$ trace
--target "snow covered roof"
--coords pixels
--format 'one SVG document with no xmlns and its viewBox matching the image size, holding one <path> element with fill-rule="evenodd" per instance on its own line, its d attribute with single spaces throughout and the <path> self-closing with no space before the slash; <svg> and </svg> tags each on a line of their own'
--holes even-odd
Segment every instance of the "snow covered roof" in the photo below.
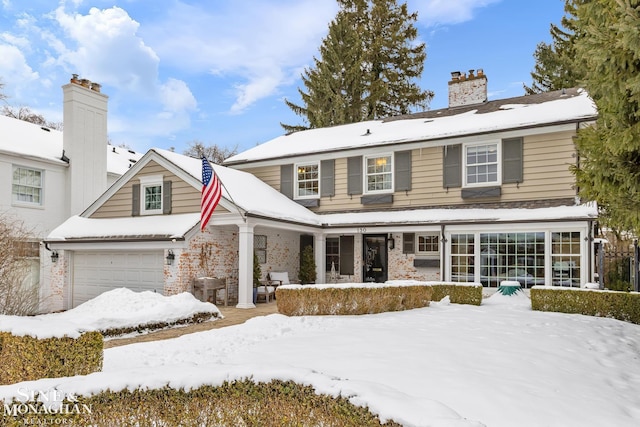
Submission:
<svg viewBox="0 0 640 427">
<path fill-rule="evenodd" d="M 326 214 L 321 216 L 323 225 L 332 227 L 358 225 L 384 225 L 388 224 L 399 225 L 424 224 L 435 223 L 434 224 L 504 222 L 527 221 L 541 222 L 539 221 L 578 220 L 593 219 L 597 218 L 597 205 L 593 203 L 583 205 L 551 207 L 530 209 L 526 208 L 506 208 L 482 209 L 461 207 L 457 208 L 435 209 L 422 209 L 379 212 L 381 211 Z"/>
<path fill-rule="evenodd" d="M 48 241 L 76 240 L 115 239 L 130 239 L 134 238 L 153 239 L 166 239 L 181 238 L 199 222 L 200 218 L 200 213 L 127 217 L 117 218 L 87 218 L 76 215 L 71 217 L 51 232 L 47 238 Z"/>
<path fill-rule="evenodd" d="M 17 156 L 43 160 L 56 163 L 67 164 L 62 160 L 63 142 L 63 132 L 21 120 L 1 115 L 0 116 L 0 153 L 5 153 Z M 121 175 L 125 173 L 133 163 L 141 158 L 142 154 L 123 148 L 107 145 L 107 173 Z"/>
<path fill-rule="evenodd" d="M 301 223 L 311 225 L 319 225 L 320 223 L 316 214 L 288 198 L 284 195 L 252 174 L 223 166 L 212 164 L 213 169 L 223 184 L 223 197 L 237 206 L 245 212 L 270 218 Z M 200 183 L 202 175 L 202 164 L 201 160 L 165 150 L 154 148 L 152 151 L 165 158 L 189 174 Z"/>
<path fill-rule="evenodd" d="M 301 131 L 278 137 L 227 159 L 224 165 L 232 165 L 293 156 L 395 144 L 404 142 L 435 141 L 455 137 L 546 125 L 593 120 L 597 114 L 596 106 L 585 91 L 580 89 L 565 90 L 493 101 L 464 107 L 449 108 L 402 116 L 338 126 Z"/>
</svg>

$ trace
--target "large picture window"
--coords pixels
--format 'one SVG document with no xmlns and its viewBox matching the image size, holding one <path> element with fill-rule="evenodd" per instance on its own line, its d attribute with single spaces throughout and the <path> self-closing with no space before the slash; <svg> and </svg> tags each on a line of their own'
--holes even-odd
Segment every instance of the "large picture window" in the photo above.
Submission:
<svg viewBox="0 0 640 427">
<path fill-rule="evenodd" d="M 43 181 L 43 171 L 35 169 L 20 167 L 13 167 L 12 192 L 12 201 L 23 204 L 42 205 Z"/>
<path fill-rule="evenodd" d="M 317 162 L 312 164 L 305 164 L 297 165 L 296 170 L 297 170 L 296 177 L 296 198 L 317 198 L 319 195 L 319 166 Z"/>
<path fill-rule="evenodd" d="M 544 258 L 545 254 L 545 232 L 524 232 L 522 233 L 480 233 L 480 281 L 484 286 L 497 287 L 502 280 L 518 281 L 524 287 L 529 287 L 545 284 Z"/>
<path fill-rule="evenodd" d="M 498 143 L 490 143 L 492 144 L 470 145 L 465 146 L 465 184 L 471 186 L 480 185 L 499 184 L 499 164 Z"/>
<path fill-rule="evenodd" d="M 366 157 L 366 193 L 385 192 L 392 191 L 393 187 L 392 172 L 392 158 L 391 154 L 386 156 L 374 157 Z"/>
</svg>

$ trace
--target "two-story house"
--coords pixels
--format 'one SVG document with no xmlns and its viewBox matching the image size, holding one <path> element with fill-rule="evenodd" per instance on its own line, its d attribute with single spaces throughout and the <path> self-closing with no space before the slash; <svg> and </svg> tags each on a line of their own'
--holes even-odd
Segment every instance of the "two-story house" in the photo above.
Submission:
<svg viewBox="0 0 640 427">
<path fill-rule="evenodd" d="M 81 212 L 123 174 L 141 155 L 126 149 L 110 146 L 107 142 L 107 96 L 100 91 L 100 85 L 86 80 L 80 80 L 75 77 L 63 87 L 63 122 L 64 132 L 5 116 L 0 116 L 0 197 L 0 211 L 4 217 L 11 221 L 17 220 L 31 236 L 31 240 L 25 243 L 32 264 L 31 275 L 24 281 L 34 284 L 47 282 L 52 252 L 39 244 L 53 229 L 64 222 L 70 216 Z M 49 296 L 45 293 L 39 296 L 45 303 Z"/>
<path fill-rule="evenodd" d="M 161 150 L 150 151 L 90 207 L 52 232 L 46 242 L 60 253 L 57 272 L 61 308 L 71 307 L 111 287 L 139 283 L 138 277 L 150 277 L 146 288 L 168 293 L 188 290 L 192 279 L 202 274 L 228 278 L 238 285 L 238 307 L 254 307 L 251 298 L 253 253 L 258 254 L 263 272 L 287 270 L 294 279 L 298 272 L 301 248 L 310 244 L 314 249 L 318 282 L 379 282 L 398 279 L 473 281 L 493 288 L 503 280 L 519 280 L 524 286 L 543 285 L 577 286 L 593 279 L 593 230 L 597 215 L 596 206 L 579 202 L 570 167 L 578 162 L 573 138 L 580 127 L 593 123 L 598 112 L 585 91 L 574 89 L 488 102 L 486 76 L 481 71 L 451 74 L 448 108 L 398 117 L 299 132 L 275 138 L 226 160 L 224 166 L 213 167 L 225 186 L 222 201 L 204 232 L 199 231 L 200 161 Z M 104 273 L 115 264 L 119 275 Z M 149 262 L 127 262 L 145 255 Z M 125 258 L 117 258 L 117 251 L 126 253 Z M 151 186 L 157 193 L 145 192 Z"/>
</svg>

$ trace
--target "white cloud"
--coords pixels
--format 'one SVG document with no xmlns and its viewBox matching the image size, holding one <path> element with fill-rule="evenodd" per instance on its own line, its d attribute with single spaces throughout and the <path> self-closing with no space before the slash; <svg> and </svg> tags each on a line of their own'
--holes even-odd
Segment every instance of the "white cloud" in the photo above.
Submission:
<svg viewBox="0 0 640 427">
<path fill-rule="evenodd" d="M 458 24 L 473 19 L 476 10 L 501 1 L 502 0 L 410 0 L 410 9 L 418 10 L 418 20 L 428 27 L 434 26 Z"/>
<path fill-rule="evenodd" d="M 56 10 L 56 19 L 68 36 L 76 45 L 75 49 L 69 49 L 60 56 L 59 60 L 81 74 L 101 83 L 124 88 L 149 95 L 158 89 L 156 85 L 159 59 L 153 50 L 145 45 L 144 41 L 136 35 L 139 25 L 135 20 L 131 19 L 126 11 L 118 7 L 102 10 L 92 7 L 87 16 L 76 13 L 69 14 L 61 7 Z"/>
<path fill-rule="evenodd" d="M 196 100 L 185 82 L 177 79 L 169 79 L 165 84 L 161 86 L 161 99 L 165 110 L 172 112 L 188 111 L 192 111 L 196 110 L 197 106 Z"/>
<path fill-rule="evenodd" d="M 230 85 L 237 90 L 231 111 L 237 113 L 249 107 L 258 100 L 277 92 L 282 85 L 291 82 L 290 73 L 311 62 L 312 56 L 316 55 L 329 22 L 337 13 L 337 3 L 333 0 L 290 0 L 274 2 L 267 2 L 256 0 L 246 0 L 242 2 L 227 2 L 223 5 L 217 4 L 214 11 L 208 3 L 207 10 L 178 2 L 167 14 L 164 20 L 145 26 L 145 40 L 158 52 L 164 63 L 195 73 L 207 73 L 216 78 L 227 78 L 231 75 L 234 80 Z"/>
<path fill-rule="evenodd" d="M 38 79 L 40 75 L 30 67 L 22 51 L 15 46 L 7 44 L 0 44 L 0 58 L 3 58 L 0 62 L 0 75 L 2 78 L 4 84 L 16 87 L 27 84 Z"/>
</svg>

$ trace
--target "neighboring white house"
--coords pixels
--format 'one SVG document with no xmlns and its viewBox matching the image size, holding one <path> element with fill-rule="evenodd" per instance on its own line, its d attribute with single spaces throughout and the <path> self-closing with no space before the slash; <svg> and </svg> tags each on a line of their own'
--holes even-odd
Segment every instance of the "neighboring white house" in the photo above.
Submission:
<svg viewBox="0 0 640 427">
<path fill-rule="evenodd" d="M 44 284 L 49 280 L 48 273 L 52 252 L 40 243 L 51 231 L 72 215 L 80 213 L 98 197 L 140 158 L 141 154 L 123 148 L 110 146 L 107 142 L 107 96 L 100 92 L 100 85 L 83 80 L 74 79 L 63 87 L 63 132 L 5 116 L 0 116 L 0 213 L 20 221 L 32 236 L 32 240 L 26 243 L 29 247 L 34 266 L 29 281 Z M 41 286 L 41 300 L 46 304 L 49 286 Z"/>
<path fill-rule="evenodd" d="M 257 254 L 264 273 L 287 271 L 293 280 L 298 276 L 301 248 L 313 246 L 317 268 L 316 282 L 325 283 L 333 265 L 339 282 L 374 282 L 403 279 L 472 281 L 495 287 L 502 280 L 517 280 L 527 287 L 538 284 L 576 286 L 594 279 L 593 239 L 597 210 L 596 205 L 579 201 L 570 168 L 579 160 L 572 140 L 580 126 L 592 124 L 597 116 L 595 105 L 584 91 L 577 89 L 486 102 L 486 76 L 482 73 L 466 75 L 456 74 L 450 83 L 452 107 L 418 114 L 299 132 L 273 139 L 226 160 L 225 166 L 213 166 L 225 186 L 222 200 L 203 233 L 199 228 L 201 161 L 157 148 L 149 152 L 81 214 L 72 217 L 50 233 L 45 241 L 61 258 L 52 268 L 51 294 L 56 295 L 55 309 L 68 309 L 111 288 L 122 286 L 171 294 L 189 290 L 194 278 L 204 275 L 224 278 L 237 289 L 238 307 L 252 308 L 252 259 Z"/>
</svg>

